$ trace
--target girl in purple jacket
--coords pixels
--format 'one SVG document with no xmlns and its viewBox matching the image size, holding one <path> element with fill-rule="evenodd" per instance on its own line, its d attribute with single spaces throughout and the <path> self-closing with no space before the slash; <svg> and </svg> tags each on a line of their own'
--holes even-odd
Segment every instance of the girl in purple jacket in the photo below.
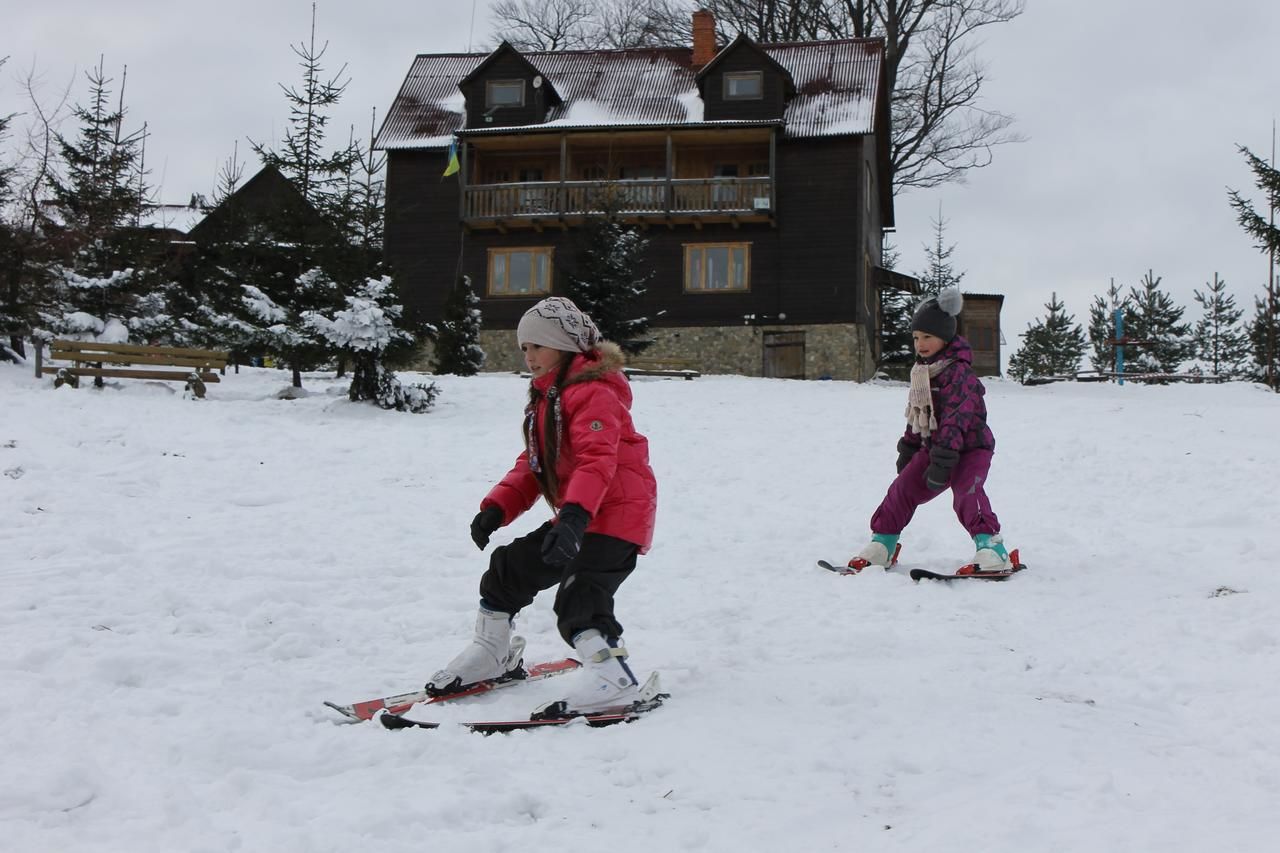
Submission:
<svg viewBox="0 0 1280 853">
<path fill-rule="evenodd" d="M 996 444 L 986 419 L 985 390 L 973 369 L 970 344 L 957 333 L 957 318 L 964 302 L 958 289 L 949 288 L 934 298 L 923 300 L 913 317 L 911 327 L 917 359 L 912 371 L 905 433 L 898 443 L 897 476 L 871 520 L 872 540 L 848 565 L 856 571 L 873 564 L 887 568 L 897 560 L 899 537 L 918 507 L 951 487 L 954 512 L 976 544 L 974 563 L 981 571 L 1009 569 L 1013 566 L 1000 534 L 1000 525 L 983 488 Z"/>
</svg>

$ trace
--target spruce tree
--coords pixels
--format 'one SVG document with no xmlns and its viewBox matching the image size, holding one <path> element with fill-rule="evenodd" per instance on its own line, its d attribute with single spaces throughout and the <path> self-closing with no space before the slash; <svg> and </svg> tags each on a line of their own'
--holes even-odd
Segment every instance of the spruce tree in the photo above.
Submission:
<svg viewBox="0 0 1280 853">
<path fill-rule="evenodd" d="M 1170 295 L 1159 288 L 1162 278 L 1148 270 L 1138 285 L 1131 287 L 1126 310 L 1125 323 L 1126 336 L 1150 342 L 1144 345 L 1135 346 L 1133 355 L 1126 349 L 1126 371 L 1131 364 L 1134 373 L 1170 373 L 1175 371 L 1189 355 L 1189 343 L 1190 325 L 1181 321 L 1185 308 L 1175 305 Z"/>
<path fill-rule="evenodd" d="M 1280 206 L 1280 170 L 1256 156 L 1244 146 L 1238 146 L 1255 176 L 1255 186 L 1264 193 L 1266 200 L 1266 215 L 1256 210 L 1250 202 L 1233 189 L 1229 191 L 1230 202 L 1237 215 L 1240 225 L 1254 238 L 1256 247 L 1269 255 L 1273 262 L 1280 249 L 1280 230 L 1275 221 L 1275 212 Z M 1277 334 L 1275 319 L 1280 309 L 1276 281 L 1267 281 L 1263 299 L 1258 300 L 1256 317 L 1251 325 L 1250 335 L 1254 350 L 1255 362 L 1262 370 L 1257 379 L 1266 383 L 1275 390 L 1280 391 L 1280 373 L 1274 367 L 1280 360 L 1280 338 Z"/>
<path fill-rule="evenodd" d="M 302 72 L 302 88 L 280 85 L 290 108 L 289 126 L 281 149 L 277 151 L 262 143 L 251 143 L 264 164 L 275 167 L 294 183 L 308 203 L 333 221 L 343 220 L 347 212 L 344 208 L 349 178 L 360 156 L 359 150 L 351 143 L 332 151 L 326 151 L 325 142 L 329 118 L 327 111 L 337 106 L 350 80 L 342 80 L 346 65 L 326 80 L 322 61 L 329 43 L 317 48 L 315 37 L 315 10 L 313 5 L 309 42 L 291 46 Z"/>
<path fill-rule="evenodd" d="M 893 288 L 879 288 L 878 293 L 880 320 L 877 369 L 887 377 L 894 379 L 906 379 L 915 358 L 910 327 L 916 300 L 913 294 Z M 899 253 L 893 245 L 885 243 L 882 250 L 882 265 L 884 269 L 894 270 L 899 259 Z"/>
<path fill-rule="evenodd" d="M 1059 377 L 1074 374 L 1078 368 L 1085 349 L 1085 338 L 1083 329 L 1065 310 L 1065 306 L 1053 293 L 1050 302 L 1045 305 L 1048 312 L 1045 318 L 1029 325 L 1027 331 L 1021 334 L 1024 340 L 1022 347 L 1011 358 L 1009 364 L 1010 376 L 1023 383 L 1034 377 Z"/>
<path fill-rule="evenodd" d="M 1255 313 L 1253 321 L 1249 325 L 1249 341 L 1252 357 L 1250 376 L 1254 381 L 1265 383 L 1275 390 L 1280 390 L 1276 383 L 1280 380 L 1280 351 L 1277 350 L 1276 341 L 1280 339 L 1280 303 L 1267 297 L 1255 297 Z"/>
<path fill-rule="evenodd" d="M 162 334 L 172 320 L 163 295 L 163 248 L 135 227 L 148 192 L 142 154 L 146 128 L 126 134 L 123 130 L 125 117 L 123 77 L 117 105 L 110 104 L 112 78 L 106 77 L 103 61 L 88 73 L 89 103 L 76 105 L 73 113 L 80 123 L 75 139 L 54 133 L 63 174 L 52 181 L 52 194 L 61 218 L 61 264 L 52 270 L 52 284 L 39 310 L 42 322 L 52 334 L 100 335 L 112 327 L 111 338 L 137 336 L 146 341 Z"/>
<path fill-rule="evenodd" d="M 640 354 L 654 342 L 644 337 L 649 328 L 650 318 L 636 315 L 634 305 L 645 292 L 655 271 L 643 261 L 649 243 L 638 228 L 622 226 L 607 208 L 604 214 L 591 217 L 583 229 L 577 266 L 568 276 L 567 294 L 577 306 L 593 319 L 604 338 L 617 344 L 629 355 Z"/>
<path fill-rule="evenodd" d="M 435 374 L 475 375 L 484 364 L 485 354 L 479 343 L 479 333 L 482 326 L 482 318 L 479 299 L 472 289 L 470 277 L 464 275 L 458 279 L 446 303 L 435 344 L 433 367 Z"/>
<path fill-rule="evenodd" d="M 331 361 L 338 352 L 301 319 L 311 314 L 342 309 L 344 296 L 356 291 L 376 268 L 376 261 L 352 240 L 349 221 L 351 177 L 358 155 L 350 144 L 328 153 L 325 146 L 327 112 L 339 102 L 348 81 L 341 81 L 345 66 L 332 78 L 325 79 L 322 61 L 328 45 L 316 46 L 314 5 L 309 40 L 291 47 L 302 70 L 302 84 L 298 88 L 281 85 L 290 109 L 289 125 L 280 151 L 261 143 L 252 143 L 264 166 L 278 170 L 296 189 L 305 209 L 294 216 L 281 208 L 265 222 L 255 223 L 257 245 L 249 252 L 238 250 L 239 264 L 229 269 L 232 279 L 238 279 L 248 297 L 230 312 L 230 326 L 239 325 L 248 337 L 291 368 L 293 387 L 301 387 L 301 372 Z M 279 310 L 282 320 L 268 323 L 264 318 Z"/>
<path fill-rule="evenodd" d="M 1125 309 L 1126 302 L 1119 287 L 1112 278 L 1105 296 L 1096 296 L 1090 310 L 1090 318 L 1088 330 L 1091 363 L 1094 370 L 1104 373 L 1114 372 L 1116 367 L 1116 354 L 1114 345 L 1107 342 L 1115 338 L 1115 311 Z"/>
<path fill-rule="evenodd" d="M 1194 298 L 1201 306 L 1204 312 L 1194 331 L 1194 347 L 1196 356 L 1212 375 L 1228 378 L 1238 378 L 1244 373 L 1244 365 L 1251 355 L 1248 335 L 1241 325 L 1243 310 L 1237 307 L 1233 296 L 1226 293 L 1226 282 L 1215 273 L 1212 283 L 1206 283 L 1206 292 L 1194 291 Z"/>
<path fill-rule="evenodd" d="M 945 241 L 945 230 L 947 222 L 939 212 L 938 218 L 931 221 L 935 229 L 935 238 L 932 245 L 924 244 L 928 266 L 918 277 L 924 296 L 937 296 L 943 290 L 950 287 L 959 287 L 965 273 L 955 271 L 951 258 L 956 248 L 955 244 L 947 245 Z"/>
</svg>

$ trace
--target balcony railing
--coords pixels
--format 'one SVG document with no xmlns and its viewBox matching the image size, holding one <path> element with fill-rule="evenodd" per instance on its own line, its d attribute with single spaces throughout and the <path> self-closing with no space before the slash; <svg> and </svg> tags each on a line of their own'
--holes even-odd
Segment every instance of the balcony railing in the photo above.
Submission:
<svg viewBox="0 0 1280 853">
<path fill-rule="evenodd" d="M 645 179 L 610 181 L 541 182 L 475 185 L 466 188 L 463 203 L 463 219 L 468 220 L 498 220 L 578 217 L 610 211 L 623 215 L 664 216 L 769 215 L 772 208 L 772 179 L 768 177 L 746 178 L 676 179 Z"/>
</svg>

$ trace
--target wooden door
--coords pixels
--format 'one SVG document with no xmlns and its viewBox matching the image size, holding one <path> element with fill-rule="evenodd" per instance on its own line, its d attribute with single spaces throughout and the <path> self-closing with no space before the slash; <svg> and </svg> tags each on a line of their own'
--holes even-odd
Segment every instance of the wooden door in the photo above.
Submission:
<svg viewBox="0 0 1280 853">
<path fill-rule="evenodd" d="M 764 353 L 763 376 L 773 378 L 805 379 L 805 334 L 802 330 L 791 332 L 764 332 Z"/>
</svg>

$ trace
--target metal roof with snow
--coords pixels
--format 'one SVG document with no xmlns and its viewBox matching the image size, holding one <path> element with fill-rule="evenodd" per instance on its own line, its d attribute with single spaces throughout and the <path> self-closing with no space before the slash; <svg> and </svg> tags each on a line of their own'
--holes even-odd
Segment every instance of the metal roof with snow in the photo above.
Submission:
<svg viewBox="0 0 1280 853">
<path fill-rule="evenodd" d="M 541 128 L 680 126 L 724 127 L 740 123 L 702 122 L 703 109 L 690 48 L 636 48 L 632 49 L 531 52 L 521 54 L 556 88 L 562 102 L 550 108 L 542 124 L 505 128 L 505 132 L 527 132 Z M 875 129 L 884 45 L 877 38 L 757 45 L 791 75 L 797 93 L 788 101 L 783 118 L 785 137 L 794 138 L 868 134 Z M 458 85 L 492 55 L 488 54 L 424 54 L 416 57 L 378 134 L 375 146 L 382 150 L 446 148 L 465 123 L 465 99 Z"/>
</svg>

